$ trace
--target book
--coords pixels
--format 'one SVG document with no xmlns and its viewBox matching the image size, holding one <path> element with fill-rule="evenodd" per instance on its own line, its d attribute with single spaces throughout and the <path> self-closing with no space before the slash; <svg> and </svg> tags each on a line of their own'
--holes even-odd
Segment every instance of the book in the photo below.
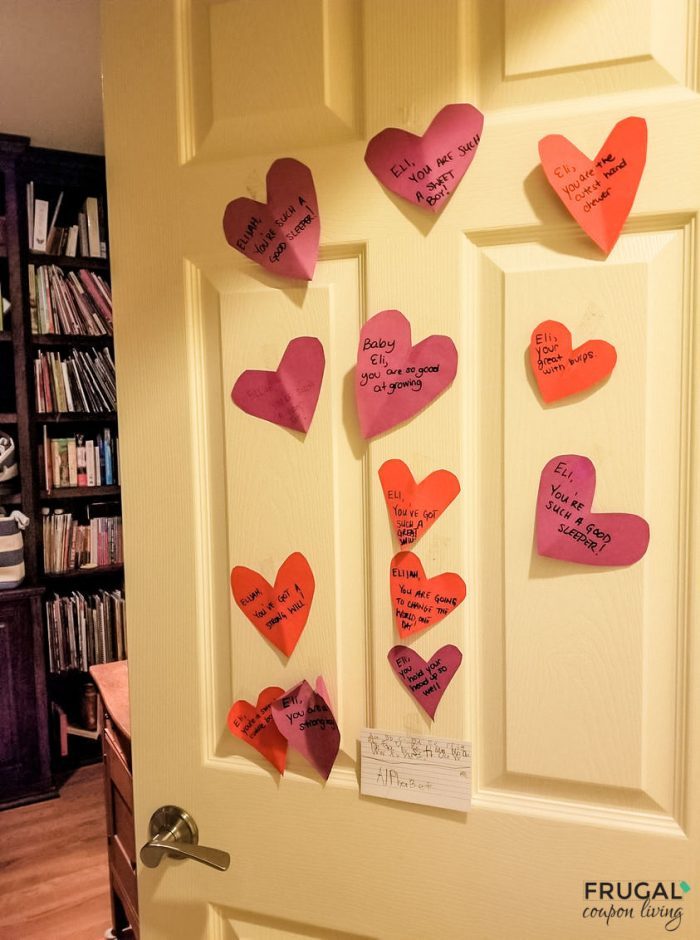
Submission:
<svg viewBox="0 0 700 940">
<path fill-rule="evenodd" d="M 34 185 L 33 181 L 29 181 L 26 186 L 27 210 L 28 232 L 28 244 L 29 250 L 32 250 L 34 246 Z"/>
<path fill-rule="evenodd" d="M 88 486 L 87 461 L 85 441 L 83 434 L 76 434 L 76 453 L 77 475 L 77 486 Z"/>
<path fill-rule="evenodd" d="M 95 444 L 91 439 L 86 442 L 86 463 L 87 485 L 90 486 L 95 486 Z"/>
<path fill-rule="evenodd" d="M 39 199 L 35 199 L 34 206 L 33 250 L 36 252 L 46 252 L 47 233 L 49 204 L 47 200 Z"/>
<path fill-rule="evenodd" d="M 79 227 L 77 223 L 69 227 L 66 241 L 65 254 L 68 257 L 75 257 L 77 254 L 78 239 Z"/>
<path fill-rule="evenodd" d="M 84 211 L 78 214 L 78 226 L 79 234 L 78 238 L 80 255 L 84 257 L 89 257 L 89 244 L 87 222 L 87 217 Z"/>
<path fill-rule="evenodd" d="M 88 248 L 88 253 L 90 257 L 101 258 L 100 247 L 100 235 L 98 209 L 98 201 L 96 197 L 92 196 L 86 198 L 84 208 L 87 226 Z"/>
<path fill-rule="evenodd" d="M 60 250 L 60 240 L 61 230 L 57 229 L 57 221 L 60 208 L 63 200 L 64 195 L 63 190 L 59 195 L 51 218 L 46 241 L 46 249 L 47 253 L 53 253 L 58 254 Z"/>
<path fill-rule="evenodd" d="M 64 595 L 56 593 L 45 601 L 45 610 L 47 629 L 49 669 L 52 674 L 57 674 L 73 669 L 87 671 L 91 665 L 126 658 L 127 650 L 125 597 L 121 590 L 107 590 L 103 589 L 90 594 L 76 590 Z"/>
</svg>

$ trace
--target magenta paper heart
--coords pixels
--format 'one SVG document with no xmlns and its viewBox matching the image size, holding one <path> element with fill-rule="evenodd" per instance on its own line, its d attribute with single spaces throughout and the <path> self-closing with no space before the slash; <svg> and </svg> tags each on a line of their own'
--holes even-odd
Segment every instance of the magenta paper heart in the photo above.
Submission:
<svg viewBox="0 0 700 940">
<path fill-rule="evenodd" d="M 298 337 L 289 342 L 276 371 L 247 370 L 238 377 L 231 393 L 232 399 L 237 406 L 249 414 L 290 429 L 306 432 L 310 426 L 316 408 L 325 366 L 324 350 L 320 341 L 313 337 Z"/>
<path fill-rule="evenodd" d="M 596 472 L 592 461 L 586 457 L 575 455 L 561 455 L 550 460 L 542 470 L 537 500 L 536 517 L 537 554 L 576 563 L 598 566 L 617 566 L 634 564 L 646 553 L 650 537 L 649 525 L 641 516 L 624 513 L 592 513 L 591 508 L 595 494 Z"/>
<path fill-rule="evenodd" d="M 443 209 L 473 160 L 481 138 L 484 120 L 483 114 L 470 104 L 453 104 L 442 107 L 422 137 L 398 128 L 386 128 L 370 140 L 365 153 L 365 162 L 377 179 L 387 188 L 402 198 L 431 212 L 438 213 Z"/>
<path fill-rule="evenodd" d="M 272 273 L 284 277 L 311 280 L 316 266 L 320 234 L 320 224 L 317 199 L 312 174 L 307 166 L 293 158 L 281 158 L 272 164 L 266 176 L 267 204 L 245 197 L 240 197 L 227 204 L 223 219 L 223 226 L 226 239 L 231 246 Z"/>
<path fill-rule="evenodd" d="M 355 390 L 361 431 L 364 438 L 369 439 L 413 417 L 437 397 L 454 379 L 457 368 L 458 355 L 453 341 L 445 335 L 431 335 L 414 346 L 411 345 L 411 325 L 399 310 L 385 310 L 378 313 L 365 324 L 360 334 L 355 380 Z"/>
<path fill-rule="evenodd" d="M 323 680 L 319 676 L 316 692 L 305 679 L 271 704 L 273 720 L 281 734 L 286 738 L 290 746 L 297 750 L 318 772 L 324 779 L 328 779 L 340 747 L 340 733 L 329 704 L 320 692 L 326 688 Z"/>
<path fill-rule="evenodd" d="M 394 646 L 389 652 L 387 658 L 393 670 L 426 713 L 433 719 L 439 703 L 441 699 L 462 661 L 462 654 L 456 646 L 450 644 L 438 649 L 427 662 L 414 650 L 402 645 Z"/>
</svg>

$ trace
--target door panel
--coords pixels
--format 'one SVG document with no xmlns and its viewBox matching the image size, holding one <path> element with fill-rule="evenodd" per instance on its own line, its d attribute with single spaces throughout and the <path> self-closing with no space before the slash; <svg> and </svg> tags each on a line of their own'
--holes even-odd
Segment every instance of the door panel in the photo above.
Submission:
<svg viewBox="0 0 700 940">
<path fill-rule="evenodd" d="M 393 0 L 227 0 L 104 0 L 105 102 L 125 508 L 137 841 L 157 805 L 176 802 L 196 816 L 202 842 L 231 852 L 232 869 L 221 875 L 188 863 L 139 872 L 143 936 L 264 940 L 292 937 L 559 939 L 655 936 L 659 922 L 583 920 L 583 883 L 598 880 L 699 880 L 696 583 L 690 576 L 697 522 L 697 410 L 695 302 L 697 204 L 700 187 L 694 5 L 679 0 L 575 4 Z M 467 581 L 467 600 L 413 644 L 424 658 L 446 642 L 458 644 L 465 657 L 433 724 L 420 712 L 385 662 L 396 637 L 387 585 L 393 542 L 376 470 L 392 456 L 406 461 L 418 479 L 440 466 L 458 473 L 463 492 L 416 548 L 428 575 L 455 570 Z M 358 433 L 352 381 L 359 331 L 369 317 L 385 308 L 400 308 L 412 323 L 414 343 L 436 331 L 453 337 L 461 357 L 455 383 L 419 416 L 367 444 Z M 641 114 L 649 124 L 648 162 L 625 233 L 606 261 L 572 222 L 538 167 L 537 141 L 547 133 L 563 133 L 594 155 L 618 119 Z M 539 471 L 553 455 L 588 454 L 597 468 L 596 509 L 644 514 L 653 534 L 646 558 L 630 568 L 589 570 L 538 557 L 532 545 Z M 312 284 L 278 280 L 227 247 L 220 224 L 227 201 L 241 194 L 264 200 L 266 169 L 279 156 L 294 156 L 312 167 L 321 215 L 321 255 Z M 362 162 L 367 138 L 392 123 L 421 134 L 441 106 L 471 100 L 487 115 L 478 155 L 442 214 L 430 218 L 384 191 Z M 358 794 L 358 732 L 364 726 L 473 741 L 473 810 L 467 815 L 364 798 Z M 339 759 L 326 786 L 293 754 L 283 780 L 225 727 L 231 701 L 324 674 L 342 733 Z M 327 367 L 313 424 L 306 437 L 245 415 L 231 403 L 230 390 L 242 370 L 275 368 L 290 338 L 319 336 Z M 299 549 L 311 562 L 317 589 L 308 625 L 288 662 L 264 641 L 232 603 L 230 567 L 247 564 L 272 581 L 283 559 Z M 602 386 L 560 406 L 543 408 L 526 364 L 530 332 L 546 318 L 565 320 L 576 345 L 595 336 L 617 346 L 618 366 Z M 695 889 L 683 899 L 685 936 L 698 929 Z"/>
</svg>

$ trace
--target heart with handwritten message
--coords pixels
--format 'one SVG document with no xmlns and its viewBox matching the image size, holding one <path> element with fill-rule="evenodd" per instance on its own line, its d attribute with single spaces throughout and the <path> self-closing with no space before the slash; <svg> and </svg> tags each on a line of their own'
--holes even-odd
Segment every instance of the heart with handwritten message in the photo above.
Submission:
<svg viewBox="0 0 700 940">
<path fill-rule="evenodd" d="M 322 343 L 315 337 L 297 337 L 288 344 L 276 371 L 248 370 L 242 373 L 236 381 L 231 394 L 232 399 L 237 406 L 250 415 L 293 430 L 306 432 L 310 426 L 318 400 L 325 366 L 325 357 Z"/>
<path fill-rule="evenodd" d="M 538 554 L 575 563 L 599 566 L 626 566 L 638 562 L 647 551 L 650 535 L 648 523 L 641 516 L 625 513 L 593 513 L 591 509 L 595 493 L 596 473 L 594 465 L 588 457 L 575 455 L 561 455 L 551 459 L 542 470 L 537 500 L 536 517 L 536 541 Z"/>
<path fill-rule="evenodd" d="M 632 208 L 646 160 L 647 144 L 647 123 L 642 117 L 628 117 L 617 123 L 594 158 L 590 160 L 564 136 L 556 134 L 546 136 L 539 141 L 539 155 L 547 179 L 573 218 L 606 255 L 610 253 Z"/>
<path fill-rule="evenodd" d="M 603 340 L 593 339 L 573 349 L 570 331 L 563 324 L 549 319 L 539 324 L 532 333 L 529 350 L 531 367 L 543 400 L 549 403 L 585 390 L 605 379 L 612 371 L 616 363 L 617 355 L 614 346 Z"/>
<path fill-rule="evenodd" d="M 456 646 L 449 644 L 437 650 L 427 662 L 414 650 L 402 645 L 394 646 L 389 652 L 387 658 L 392 668 L 406 688 L 428 715 L 433 720 L 439 703 L 462 661 L 462 654 Z"/>
<path fill-rule="evenodd" d="M 242 566 L 232 568 L 230 581 L 234 599 L 238 607 L 258 631 L 286 656 L 291 655 L 307 622 L 315 590 L 315 583 L 311 567 L 303 554 L 296 552 L 288 557 L 279 569 L 273 586 L 255 570 Z"/>
<path fill-rule="evenodd" d="M 456 476 L 449 471 L 442 469 L 433 471 L 418 484 L 407 465 L 401 459 L 391 459 L 384 462 L 378 472 L 390 520 L 394 528 L 399 544 L 403 546 L 415 543 L 434 523 L 460 492 L 460 485 Z"/>
<path fill-rule="evenodd" d="M 448 104 L 440 110 L 422 137 L 398 128 L 386 128 L 370 140 L 365 153 L 365 162 L 375 177 L 388 189 L 409 202 L 436 214 L 443 209 L 473 160 L 480 142 L 485 116 L 471 104 Z"/>
<path fill-rule="evenodd" d="M 340 748 L 340 733 L 329 703 L 322 693 L 328 694 L 323 679 L 318 677 L 315 691 L 305 679 L 278 698 L 272 705 L 273 719 L 280 733 L 318 772 L 325 780 L 327 780 Z"/>
<path fill-rule="evenodd" d="M 419 558 L 409 550 L 395 555 L 390 564 L 390 590 L 395 621 L 398 633 L 402 637 L 414 635 L 438 623 L 462 603 L 466 596 L 466 586 L 462 578 L 456 573 L 446 572 L 427 579 Z"/>
<path fill-rule="evenodd" d="M 283 775 L 286 763 L 287 741 L 280 733 L 273 720 L 271 704 L 284 694 L 284 689 L 277 687 L 268 687 L 260 692 L 256 705 L 244 700 L 237 700 L 230 708 L 227 719 L 227 724 L 232 734 L 252 746 Z"/>
<path fill-rule="evenodd" d="M 433 401 L 453 381 L 457 369 L 458 355 L 454 342 L 446 335 L 431 335 L 414 346 L 411 343 L 411 326 L 406 317 L 398 310 L 384 310 L 372 317 L 361 329 L 355 375 L 355 390 L 361 431 L 364 438 L 369 439 L 411 418 Z"/>
<path fill-rule="evenodd" d="M 245 256 L 275 275 L 311 281 L 317 261 L 320 236 L 320 223 L 317 198 L 311 171 L 306 165 L 292 158 L 280 158 L 271 165 L 266 177 L 267 204 L 245 197 L 239 197 L 228 203 L 222 220 L 226 242 Z"/>
</svg>

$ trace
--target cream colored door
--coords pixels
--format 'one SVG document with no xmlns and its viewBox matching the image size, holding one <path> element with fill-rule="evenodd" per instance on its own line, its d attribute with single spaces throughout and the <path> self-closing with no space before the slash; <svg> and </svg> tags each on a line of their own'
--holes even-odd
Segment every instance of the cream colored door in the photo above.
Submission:
<svg viewBox="0 0 700 940">
<path fill-rule="evenodd" d="M 144 938 L 242 940 L 332 937 L 434 940 L 562 940 L 663 937 L 669 918 L 628 916 L 608 922 L 586 915 L 585 882 L 686 882 L 678 936 L 700 935 L 700 769 L 697 605 L 697 425 L 696 222 L 700 192 L 700 104 L 695 94 L 697 5 L 689 0 L 483 0 L 227 0 L 106 0 L 103 4 L 105 107 L 123 467 L 137 843 L 144 843 L 149 815 L 164 802 L 184 806 L 199 824 L 201 842 L 231 853 L 227 873 L 171 859 L 138 873 Z M 458 473 L 463 492 L 415 549 L 429 573 L 457 570 L 468 584 L 465 604 L 413 644 L 425 656 L 449 641 L 464 651 L 464 661 L 430 726 L 387 666 L 386 653 L 396 641 L 387 586 L 393 545 L 376 470 L 394 456 L 405 460 L 419 479 L 440 466 Z M 455 385 L 416 418 L 367 445 L 359 436 L 351 382 L 359 331 L 367 317 L 397 307 L 411 320 L 416 340 L 436 331 L 453 337 L 461 357 Z M 597 507 L 644 514 L 653 533 L 646 558 L 628 569 L 589 569 L 538 557 L 533 551 L 534 506 L 540 471 L 551 456 L 587 454 L 598 468 Z M 649 122 L 648 160 L 631 217 L 607 261 L 574 224 L 542 176 L 536 143 L 547 133 L 562 133 L 592 156 L 617 121 L 630 114 Z M 277 280 L 227 246 L 220 223 L 227 202 L 243 194 L 264 200 L 268 165 L 286 155 L 306 162 L 315 176 L 322 226 L 320 262 L 311 285 Z M 449 205 L 434 219 L 388 195 L 362 162 L 367 139 L 391 124 L 421 133 L 444 103 L 470 101 L 486 114 L 480 150 Z M 474 809 L 467 815 L 366 798 L 358 794 L 358 734 L 364 726 L 473 741 Z M 342 734 L 340 756 L 326 786 L 294 756 L 283 780 L 225 728 L 231 702 L 323 673 L 328 683 Z M 235 409 L 229 391 L 244 368 L 275 368 L 289 339 L 319 336 L 328 360 L 317 413 L 305 439 Z M 306 632 L 288 663 L 260 638 L 231 600 L 230 567 L 247 564 L 270 579 L 293 550 L 305 553 L 316 577 L 316 597 Z M 548 318 L 565 320 L 578 343 L 595 336 L 616 344 L 619 362 L 612 378 L 592 395 L 556 408 L 543 408 L 524 365 L 530 331 Z"/>
</svg>

